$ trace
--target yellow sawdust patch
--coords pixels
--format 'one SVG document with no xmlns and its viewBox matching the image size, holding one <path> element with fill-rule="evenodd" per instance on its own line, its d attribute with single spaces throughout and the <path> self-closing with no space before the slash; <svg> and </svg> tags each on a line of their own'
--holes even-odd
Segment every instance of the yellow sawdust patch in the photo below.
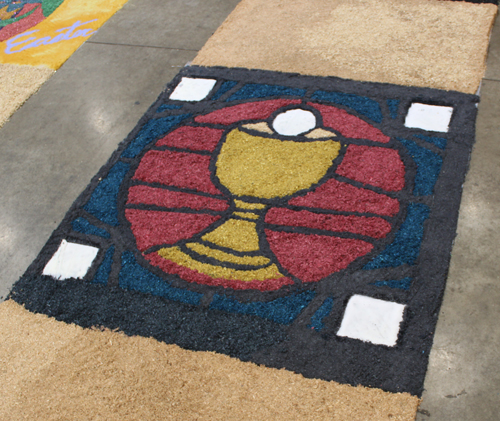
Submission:
<svg viewBox="0 0 500 421">
<path fill-rule="evenodd" d="M 340 142 L 328 140 L 304 142 L 288 141 L 251 135 L 239 129 L 234 129 L 227 136 L 222 147 L 216 163 L 216 174 L 222 184 L 237 196 L 250 196 L 260 198 L 271 198 L 288 196 L 301 190 L 309 188 L 323 177 L 340 151 Z"/>
<path fill-rule="evenodd" d="M 234 219 L 230 219 L 214 230 L 204 235 L 202 239 L 222 247 L 229 248 L 241 252 L 248 252 L 260 250 L 259 243 L 259 238 L 256 229 L 256 223 L 254 222 Z"/>
<path fill-rule="evenodd" d="M 234 212 L 233 214 L 243 218 L 250 219 L 255 219 L 253 220 L 259 219 L 259 215 L 249 212 Z"/>
<path fill-rule="evenodd" d="M 246 202 L 239 200 L 235 200 L 234 202 L 237 208 L 242 209 L 247 209 L 251 210 L 256 209 L 263 209 L 267 206 L 265 204 L 255 203 Z"/>
<path fill-rule="evenodd" d="M 266 257 L 262 256 L 237 256 L 218 250 L 216 250 L 198 243 L 189 243 L 185 246 L 201 255 L 202 255 L 216 259 L 222 262 L 225 262 L 243 265 L 260 266 L 266 265 L 270 263 L 270 259 Z"/>
<path fill-rule="evenodd" d="M 4 6 L 6 7 L 0 8 L 0 20 L 7 20 L 11 18 L 19 9 L 19 8 L 13 10 L 9 12 L 8 10 L 8 6 Z"/>
<path fill-rule="evenodd" d="M 160 256 L 182 266 L 199 272 L 217 279 L 221 279 L 238 280 L 248 282 L 256 280 L 259 281 L 263 281 L 269 279 L 278 279 L 283 277 L 276 265 L 273 264 L 265 268 L 253 270 L 238 270 L 206 264 L 193 259 L 188 255 L 184 253 L 177 247 L 162 248 L 157 252 Z"/>
<path fill-rule="evenodd" d="M 56 70 L 98 29 L 117 11 L 129 0 L 65 0 L 53 13 L 44 20 L 28 30 L 29 33 L 24 32 L 10 39 L 0 43 L 0 63 L 5 63 L 38 66 L 46 66 Z"/>
</svg>

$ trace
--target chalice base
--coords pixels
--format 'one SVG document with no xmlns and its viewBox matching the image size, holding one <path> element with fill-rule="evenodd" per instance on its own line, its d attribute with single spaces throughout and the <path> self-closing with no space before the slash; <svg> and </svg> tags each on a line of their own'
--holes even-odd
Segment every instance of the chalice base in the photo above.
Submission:
<svg viewBox="0 0 500 421">
<path fill-rule="evenodd" d="M 264 215 L 264 208 L 256 212 L 245 209 L 236 209 L 228 220 L 218 227 L 197 239 L 179 246 L 162 248 L 157 252 L 161 257 L 179 265 L 218 279 L 238 280 L 248 282 L 284 278 L 278 267 L 260 250 L 260 240 L 257 228 L 257 223 Z"/>
</svg>

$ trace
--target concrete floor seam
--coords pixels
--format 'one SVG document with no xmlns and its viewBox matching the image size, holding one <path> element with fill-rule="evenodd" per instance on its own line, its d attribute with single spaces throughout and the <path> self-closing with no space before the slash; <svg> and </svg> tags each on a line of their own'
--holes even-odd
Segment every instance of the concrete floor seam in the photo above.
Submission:
<svg viewBox="0 0 500 421">
<path fill-rule="evenodd" d="M 119 46 L 133 47 L 150 48 L 162 49 L 166 50 L 187 51 L 191 51 L 196 52 L 200 50 L 194 49 L 190 49 L 171 47 L 154 46 L 150 45 L 139 45 L 133 44 L 113 43 L 99 42 L 91 41 L 87 41 L 87 43 L 92 44 L 106 45 Z"/>
</svg>

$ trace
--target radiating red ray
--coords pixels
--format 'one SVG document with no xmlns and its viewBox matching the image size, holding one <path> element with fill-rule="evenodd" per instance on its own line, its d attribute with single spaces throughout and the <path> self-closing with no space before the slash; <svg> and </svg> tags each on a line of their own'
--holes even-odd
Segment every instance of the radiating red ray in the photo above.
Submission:
<svg viewBox="0 0 500 421">
<path fill-rule="evenodd" d="M 355 145 L 350 145 L 347 150 L 341 164 L 337 168 L 336 173 L 343 176 L 362 183 L 378 187 L 388 191 L 399 191 L 403 189 L 405 184 L 405 167 L 397 150 L 386 148 Z"/>
<path fill-rule="evenodd" d="M 26 4 L 20 12 L 19 15 L 24 15 L 35 9 L 30 15 L 24 18 L 10 24 L 0 30 L 0 42 L 5 41 L 13 37 L 26 31 L 46 19 L 43 14 L 41 2 L 39 3 Z"/>
<path fill-rule="evenodd" d="M 180 152 L 152 150 L 146 153 L 141 162 L 133 178 L 141 181 L 185 188 L 218 195 L 222 194 L 213 184 L 210 178 L 210 172 L 209 168 L 210 160 L 210 156 Z"/>
<path fill-rule="evenodd" d="M 199 116 L 195 118 L 195 122 L 202 123 L 219 124 L 228 125 L 236 122 L 248 120 L 263 120 L 269 118 L 273 112 L 284 106 L 292 104 L 298 104 L 302 102 L 299 100 L 292 100 L 279 99 L 275 100 L 270 100 L 245 103 L 221 109 L 208 114 Z"/>
<path fill-rule="evenodd" d="M 270 247 L 280 263 L 288 272 L 305 282 L 316 282 L 329 275 L 344 269 L 357 258 L 365 255 L 373 249 L 373 245 L 361 240 L 340 238 L 336 237 L 290 233 L 265 230 Z"/>
<path fill-rule="evenodd" d="M 313 103 L 307 103 L 321 112 L 324 125 L 340 132 L 344 136 L 348 138 L 363 139 L 371 140 L 376 142 L 387 143 L 391 140 L 389 137 L 385 135 L 378 129 L 369 124 L 363 120 L 351 114 L 344 110 L 335 107 Z"/>
<path fill-rule="evenodd" d="M 224 130 L 205 127 L 200 127 L 184 126 L 175 130 L 164 137 L 157 142 L 156 146 L 168 146 L 197 151 L 203 150 L 208 151 L 213 151 L 216 147 L 224 131 Z"/>
<path fill-rule="evenodd" d="M 268 211 L 265 221 L 266 223 L 285 226 L 304 227 L 322 230 L 340 232 L 346 232 L 363 235 L 375 238 L 383 238 L 390 232 L 392 227 L 390 223 L 381 218 L 375 217 L 367 217 L 351 215 L 348 216 L 342 215 L 320 214 L 307 211 L 295 211 L 284 208 L 273 208 Z"/>
<path fill-rule="evenodd" d="M 155 188 L 142 185 L 132 186 L 129 191 L 127 204 L 139 204 L 154 205 L 169 208 L 189 208 L 195 210 L 202 210 L 206 209 L 216 211 L 225 211 L 229 206 L 226 201 L 194 194 L 172 191 L 160 188 Z"/>
<path fill-rule="evenodd" d="M 304 196 L 297 197 L 290 200 L 289 204 L 295 206 L 300 206 L 324 209 L 348 212 L 369 213 L 373 213 L 386 216 L 395 216 L 399 211 L 400 206 L 398 200 L 369 190 L 356 187 L 346 183 L 340 182 L 334 179 L 330 179 L 313 191 L 308 193 Z"/>
<path fill-rule="evenodd" d="M 221 217 L 203 214 L 195 214 L 132 209 L 125 209 L 125 216 L 131 225 L 131 229 L 136 239 L 138 250 L 144 251 L 153 246 L 165 244 L 173 244 L 181 240 L 190 238 L 205 229 Z"/>
</svg>

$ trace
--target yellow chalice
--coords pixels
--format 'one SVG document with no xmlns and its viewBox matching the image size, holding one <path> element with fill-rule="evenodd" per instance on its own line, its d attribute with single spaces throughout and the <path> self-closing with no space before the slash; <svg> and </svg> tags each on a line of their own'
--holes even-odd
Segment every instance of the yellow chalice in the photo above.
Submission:
<svg viewBox="0 0 500 421">
<path fill-rule="evenodd" d="M 159 255 L 178 264 L 215 278 L 245 281 L 261 281 L 283 277 L 278 268 L 262 250 L 264 220 L 267 209 L 278 199 L 286 198 L 310 188 L 322 179 L 339 155 L 341 145 L 334 132 L 316 127 L 316 118 L 311 111 L 298 108 L 286 111 L 278 115 L 271 125 L 266 122 L 241 125 L 227 133 L 216 159 L 215 176 L 231 195 L 232 201 L 231 213 L 214 229 L 179 246 L 162 248 L 158 251 Z"/>
</svg>

